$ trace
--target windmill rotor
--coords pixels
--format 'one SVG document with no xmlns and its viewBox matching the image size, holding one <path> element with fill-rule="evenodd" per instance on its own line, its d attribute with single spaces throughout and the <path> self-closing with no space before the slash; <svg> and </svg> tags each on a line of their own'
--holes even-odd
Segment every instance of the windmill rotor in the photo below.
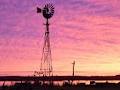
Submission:
<svg viewBox="0 0 120 90">
<path fill-rule="evenodd" d="M 44 8 L 43 9 L 43 16 L 47 19 L 51 18 L 53 16 L 54 12 L 54 8 L 52 4 L 46 4 Z"/>
</svg>

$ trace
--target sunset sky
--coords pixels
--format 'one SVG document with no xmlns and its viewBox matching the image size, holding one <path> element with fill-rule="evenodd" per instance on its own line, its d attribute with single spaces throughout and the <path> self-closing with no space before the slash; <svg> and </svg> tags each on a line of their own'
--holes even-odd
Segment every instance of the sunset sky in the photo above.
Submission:
<svg viewBox="0 0 120 90">
<path fill-rule="evenodd" d="M 79 71 L 79 75 L 113 75 L 120 74 L 120 0 L 0 0 L 0 72 L 11 71 L 32 71 L 39 70 L 40 63 L 43 44 L 43 39 L 45 28 L 44 24 L 45 20 L 41 14 L 36 13 L 36 6 L 43 7 L 47 3 L 52 3 L 55 8 L 55 12 L 54 16 L 50 20 L 50 36 L 52 53 L 53 63 L 53 67 L 54 71 L 72 71 L 72 63 L 74 60 L 76 61 L 75 70 Z"/>
</svg>

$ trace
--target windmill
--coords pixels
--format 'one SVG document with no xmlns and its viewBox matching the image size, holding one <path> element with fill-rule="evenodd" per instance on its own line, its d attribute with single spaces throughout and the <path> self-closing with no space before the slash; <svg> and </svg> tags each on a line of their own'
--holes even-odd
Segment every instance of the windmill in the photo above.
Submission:
<svg viewBox="0 0 120 90">
<path fill-rule="evenodd" d="M 49 19 L 53 16 L 54 12 L 54 8 L 52 4 L 46 4 L 42 9 L 38 7 L 37 8 L 37 13 L 39 13 L 43 15 L 43 16 L 46 20 L 46 25 L 45 23 L 46 28 L 44 38 L 44 43 L 42 51 L 41 63 L 40 67 L 40 71 L 38 72 L 36 71 L 35 73 L 39 75 L 43 74 L 41 75 L 45 76 L 49 76 L 53 75 L 52 60 L 51 49 L 50 42 L 50 38 L 49 33 L 50 35 L 49 28 Z"/>
</svg>

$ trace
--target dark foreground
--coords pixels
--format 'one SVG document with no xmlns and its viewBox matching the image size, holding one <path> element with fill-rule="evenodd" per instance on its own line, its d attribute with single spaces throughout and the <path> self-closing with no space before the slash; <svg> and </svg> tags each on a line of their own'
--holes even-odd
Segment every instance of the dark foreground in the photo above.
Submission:
<svg viewBox="0 0 120 90">
<path fill-rule="evenodd" d="M 66 82 L 65 81 L 62 85 L 58 85 L 48 84 L 34 83 L 35 84 L 27 83 L 17 83 L 11 86 L 6 86 L 4 85 L 0 87 L 0 90 L 120 90 L 120 83 L 115 84 L 117 83 L 107 83 L 109 82 L 103 83 L 98 83 L 92 82 L 88 85 L 87 85 L 84 83 L 80 83 L 74 84 Z"/>
</svg>

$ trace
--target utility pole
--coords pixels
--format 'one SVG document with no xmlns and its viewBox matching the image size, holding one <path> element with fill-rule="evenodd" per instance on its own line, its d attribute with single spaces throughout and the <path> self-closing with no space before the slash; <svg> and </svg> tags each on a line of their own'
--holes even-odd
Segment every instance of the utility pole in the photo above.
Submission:
<svg viewBox="0 0 120 90">
<path fill-rule="evenodd" d="M 74 72 L 75 66 L 75 61 L 73 61 L 72 65 L 73 63 L 73 71 L 72 76 L 74 76 Z"/>
</svg>

